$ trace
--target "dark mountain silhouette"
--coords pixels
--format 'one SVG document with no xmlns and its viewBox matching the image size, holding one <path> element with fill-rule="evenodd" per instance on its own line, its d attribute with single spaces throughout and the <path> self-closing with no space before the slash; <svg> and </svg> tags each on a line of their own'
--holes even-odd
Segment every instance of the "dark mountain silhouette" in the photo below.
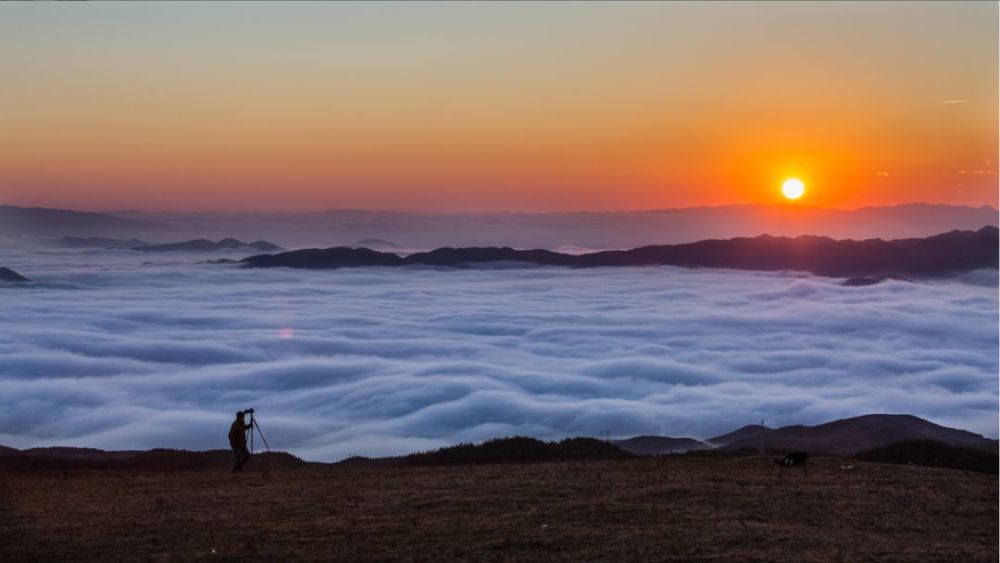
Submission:
<svg viewBox="0 0 1000 563">
<path fill-rule="evenodd" d="M 430 466 L 493 463 L 524 463 L 546 461 L 624 459 L 634 456 L 609 443 L 589 438 L 571 438 L 556 442 L 545 442 L 531 438 L 512 437 L 491 440 L 480 444 L 462 444 L 433 451 L 402 456 L 382 458 L 351 457 L 336 464 L 348 467 Z M 105 451 L 91 448 L 51 447 L 22 450 L 0 446 L 0 469 L 27 470 L 229 470 L 232 465 L 232 452 L 225 450 L 193 451 L 166 449 L 155 449 L 147 451 Z M 250 467 L 274 469 L 303 467 L 309 465 L 317 465 L 283 452 L 265 452 L 254 456 Z"/>
<path fill-rule="evenodd" d="M 247 243 L 231 238 L 226 238 L 215 242 L 205 239 L 198 239 L 180 242 L 140 246 L 132 247 L 132 250 L 145 251 L 211 251 L 222 250 L 253 249 L 267 252 L 281 250 L 281 247 L 266 241 L 256 241 L 251 243 Z"/>
<path fill-rule="evenodd" d="M 795 270 L 836 277 L 860 276 L 939 275 L 981 268 L 998 268 L 998 228 L 985 227 L 977 231 L 954 231 L 922 239 L 839 241 L 823 237 L 805 236 L 794 238 L 763 236 L 722 240 L 708 240 L 690 244 L 641 247 L 622 251 L 608 251 L 577 255 L 562 254 L 546 250 L 517 250 L 505 247 L 443 248 L 402 257 L 392 253 L 340 247 L 325 249 L 306 249 L 270 255 L 251 256 L 241 261 L 248 267 L 286 267 L 316 269 L 377 265 L 384 266 L 422 265 L 455 267 L 500 262 L 517 262 L 537 265 L 579 267 L 667 265 L 755 270 Z"/>
<path fill-rule="evenodd" d="M 192 451 L 167 449 L 155 449 L 147 451 L 106 451 L 90 448 L 56 447 L 34 448 L 21 451 L 12 448 L 0 447 L 0 469 L 27 471 L 46 470 L 204 470 L 208 469 L 229 470 L 233 462 L 232 453 L 228 450 Z M 266 452 L 254 455 L 249 468 L 284 469 L 304 467 L 308 463 L 286 452 Z"/>
<path fill-rule="evenodd" d="M 821 456 L 845 457 L 867 455 L 869 460 L 891 463 L 900 456 L 916 464 L 965 469 L 990 466 L 990 456 L 997 457 L 998 442 L 970 432 L 944 427 L 911 415 L 887 415 L 877 414 L 844 419 L 813 427 L 797 425 L 773 429 L 758 425 L 751 425 L 704 441 L 656 436 L 643 436 L 607 442 L 586 438 L 576 438 L 555 442 L 546 442 L 524 437 L 502 438 L 478 444 L 462 444 L 433 451 L 393 457 L 371 458 L 356 456 L 340 461 L 336 465 L 358 469 L 405 466 L 421 466 L 610 459 L 678 453 L 699 456 L 757 455 L 762 444 L 767 453 L 785 453 L 798 450 Z M 935 441 L 934 453 L 910 452 L 915 446 L 888 447 L 915 441 Z M 947 466 L 947 451 L 941 448 L 954 448 L 961 460 Z M 966 449 L 985 454 L 969 453 Z"/>
<path fill-rule="evenodd" d="M 610 441 L 623 450 L 638 455 L 663 455 L 677 453 L 684 453 L 689 451 L 707 449 L 712 446 L 691 438 L 677 438 L 658 436 L 639 436 L 627 439 L 615 440 Z"/>
<path fill-rule="evenodd" d="M 848 287 L 860 287 L 876 285 L 888 281 L 894 281 L 913 282 L 910 279 L 903 276 L 895 275 L 886 275 L 888 276 L 868 277 L 853 277 L 844 281 L 841 285 Z"/>
<path fill-rule="evenodd" d="M 991 207 L 911 204 L 844 210 L 794 205 L 738 205 L 631 211 L 543 213 L 417 213 L 352 210 L 332 210 L 309 213 L 146 213 L 122 210 L 111 213 L 86 213 L 69 210 L 0 206 L 0 236 L 53 238 L 62 236 L 128 238 L 162 240 L 232 236 L 244 240 L 262 238 L 302 249 L 326 240 L 361 241 L 376 232 L 383 241 L 403 240 L 408 248 L 434 248 L 446 246 L 508 246 L 516 248 L 556 248 L 566 246 L 597 249 L 630 248 L 645 244 L 674 244 L 770 233 L 776 236 L 822 235 L 842 239 L 922 237 L 955 229 L 973 229 L 985 225 L 997 226 L 997 211 Z"/>
<path fill-rule="evenodd" d="M 260 240 L 249 243 L 247 246 L 258 250 L 267 251 L 273 251 L 282 250 L 282 247 L 267 241 Z"/>
<path fill-rule="evenodd" d="M 381 239 L 375 238 L 366 238 L 355 242 L 354 246 L 358 247 L 379 248 L 377 247 L 399 248 L 397 244 Z"/>
<path fill-rule="evenodd" d="M 550 213 L 420 213 L 344 210 L 291 214 L 121 214 L 135 219 L 153 219 L 170 225 L 174 233 L 183 233 L 190 238 L 263 238 L 298 248 L 316 247 L 319 241 L 358 241 L 377 233 L 378 238 L 412 248 L 507 246 L 515 248 L 554 248 L 573 246 L 585 249 L 624 249 L 650 244 L 677 244 L 709 239 L 723 239 L 769 233 L 775 236 L 823 235 L 839 239 L 898 238 L 923 237 L 956 229 L 976 229 L 985 225 L 997 225 L 997 211 L 989 206 L 975 207 L 917 204 L 845 210 L 783 205 L 739 205 L 634 211 Z"/>
<path fill-rule="evenodd" d="M 7 282 L 17 282 L 17 283 L 30 281 L 29 279 L 6 267 L 0 267 L 0 281 Z"/>
<path fill-rule="evenodd" d="M 123 218 L 107 214 L 45 208 L 0 205 L 0 235 L 15 236 L 44 236 L 49 237 L 72 236 L 103 236 L 118 237 L 162 230 L 164 225 L 154 221 Z"/>
<path fill-rule="evenodd" d="M 372 458 L 364 456 L 352 456 L 332 464 L 340 467 L 358 469 L 380 468 L 387 467 L 399 467 L 402 463 L 402 456 L 382 457 Z"/>
<path fill-rule="evenodd" d="M 816 426 L 788 426 L 728 442 L 719 449 L 726 451 L 757 451 L 762 445 L 766 451 L 781 452 L 800 450 L 815 454 L 836 455 L 849 455 L 895 443 L 916 440 L 931 440 L 951 446 L 972 448 L 996 452 L 998 442 L 967 431 L 944 427 L 911 415 L 874 414 L 834 421 Z"/>
<path fill-rule="evenodd" d="M 805 451 L 814 456 L 852 457 L 859 460 L 886 463 L 902 463 L 997 473 L 998 441 L 966 431 L 944 427 L 910 415 L 874 414 L 839 420 L 812 427 L 797 425 L 774 429 L 752 425 L 704 441 L 656 436 L 642 436 L 609 442 L 588 438 L 570 438 L 557 442 L 547 442 L 527 437 L 506 437 L 475 444 L 461 444 L 432 451 L 399 456 L 376 458 L 354 456 L 333 464 L 347 468 L 369 468 L 628 459 L 636 457 L 677 453 L 699 456 L 757 455 L 761 445 L 769 454 Z M 47 447 L 20 450 L 0 445 L 0 469 L 31 471 L 38 470 L 230 470 L 233 456 L 229 450 L 194 451 L 163 449 L 144 451 L 105 451 L 91 448 Z M 306 461 L 284 452 L 255 454 L 252 464 L 255 468 L 284 469 L 326 464 Z"/>
<path fill-rule="evenodd" d="M 134 238 L 128 239 L 121 239 L 102 237 L 76 237 L 68 236 L 63 238 L 48 241 L 50 244 L 67 248 L 130 248 L 149 245 L 149 242 L 139 239 Z"/>
<path fill-rule="evenodd" d="M 200 264 L 204 263 L 207 264 L 238 264 L 239 261 L 233 259 L 227 258 L 222 258 L 218 259 L 208 260 L 197 262 Z"/>
<path fill-rule="evenodd" d="M 398 456 L 372 458 L 361 456 L 352 456 L 333 464 L 341 467 L 361 469 L 391 467 L 409 467 L 514 463 L 527 463 L 559 461 L 607 460 L 634 458 L 632 453 L 625 451 L 614 444 L 590 438 L 568 438 L 558 442 L 547 442 L 527 437 L 518 436 L 493 439 L 479 444 L 461 444 L 427 452 Z"/>
<path fill-rule="evenodd" d="M 459 266 L 493 262 L 522 262 L 531 264 L 551 266 L 582 266 L 587 265 L 579 261 L 582 256 L 563 254 L 548 250 L 541 249 L 527 250 L 516 250 L 506 247 L 501 248 L 493 247 L 471 248 L 440 248 L 432 251 L 413 254 L 408 256 L 403 260 L 403 264 L 413 264 L 439 266 Z"/>
<path fill-rule="evenodd" d="M 429 452 L 413 454 L 400 458 L 399 466 L 422 466 L 463 465 L 497 463 L 526 463 L 548 461 L 564 461 L 626 459 L 633 456 L 610 443 L 590 438 L 570 438 L 557 442 L 546 442 L 526 437 L 509 437 L 490 440 L 480 444 L 464 444 L 443 448 Z"/>
<path fill-rule="evenodd" d="M 307 249 L 291 251 L 278 254 L 250 256 L 240 261 L 246 267 L 286 267 L 312 269 L 327 269 L 356 266 L 397 266 L 402 264 L 402 259 L 395 254 L 379 252 L 365 248 L 358 248 L 337 247 L 326 249 Z"/>
<path fill-rule="evenodd" d="M 859 460 L 880 463 L 907 464 L 963 470 L 994 474 L 1000 473 L 1000 457 L 995 447 L 992 451 L 974 448 L 955 446 L 932 440 L 912 440 L 891 444 L 867 450 L 856 454 L 854 458 Z"/>
<path fill-rule="evenodd" d="M 773 429 L 760 425 L 747 425 L 735 431 L 708 439 L 706 442 L 715 446 L 723 446 L 739 440 L 757 439 L 763 434 L 765 434 Z"/>
<path fill-rule="evenodd" d="M 667 264 L 681 266 L 727 268 L 754 270 L 796 270 L 837 277 L 893 274 L 937 275 L 980 268 L 996 268 L 998 261 L 998 231 L 996 227 L 985 227 L 977 231 L 955 231 L 922 239 L 906 239 L 887 241 L 876 239 L 862 241 L 846 240 L 838 241 L 824 237 L 806 236 L 788 238 L 763 235 L 758 237 L 703 241 L 685 245 L 644 247 L 627 251 L 610 251 L 580 256 L 582 265 L 598 266 Z"/>
</svg>

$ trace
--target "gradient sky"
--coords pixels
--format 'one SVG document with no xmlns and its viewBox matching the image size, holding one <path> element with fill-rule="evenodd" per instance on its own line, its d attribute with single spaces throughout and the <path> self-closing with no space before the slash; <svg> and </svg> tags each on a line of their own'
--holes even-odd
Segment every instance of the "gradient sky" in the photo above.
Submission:
<svg viewBox="0 0 1000 563">
<path fill-rule="evenodd" d="M 802 204 L 845 208 L 912 202 L 997 205 L 998 4 L 994 2 L 612 3 L 3 3 L 0 7 L 0 203 L 97 210 L 200 211 L 299 211 L 346 208 L 434 211 L 531 211 L 637 209 L 779 201 L 781 180 L 798 175 L 808 186 Z"/>
</svg>

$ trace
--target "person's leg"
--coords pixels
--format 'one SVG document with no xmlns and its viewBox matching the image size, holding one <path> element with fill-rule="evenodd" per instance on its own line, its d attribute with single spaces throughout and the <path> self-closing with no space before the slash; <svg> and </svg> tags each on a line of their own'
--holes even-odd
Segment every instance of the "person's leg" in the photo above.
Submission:
<svg viewBox="0 0 1000 563">
<path fill-rule="evenodd" d="M 241 460 L 240 463 L 241 472 L 242 470 L 242 466 L 248 461 L 249 461 L 251 456 L 245 445 L 242 445 L 240 449 Z"/>
<path fill-rule="evenodd" d="M 237 472 L 242 470 L 242 455 L 240 451 L 237 447 L 233 446 L 232 449 L 234 457 L 234 464 L 232 472 Z"/>
</svg>

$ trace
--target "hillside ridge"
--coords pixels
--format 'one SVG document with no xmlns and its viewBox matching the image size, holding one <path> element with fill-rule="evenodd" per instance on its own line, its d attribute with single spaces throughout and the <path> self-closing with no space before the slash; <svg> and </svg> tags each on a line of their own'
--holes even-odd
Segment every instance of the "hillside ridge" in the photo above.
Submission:
<svg viewBox="0 0 1000 563">
<path fill-rule="evenodd" d="M 685 453 L 735 455 L 764 451 L 770 454 L 794 450 L 804 450 L 816 455 L 850 457 L 866 452 L 876 452 L 870 455 L 900 456 L 898 444 L 934 442 L 936 450 L 966 449 L 997 456 L 999 442 L 968 431 L 945 427 L 912 415 L 870 414 L 830 422 L 814 426 L 792 425 L 773 429 L 753 424 L 707 440 L 645 435 L 625 439 L 605 440 L 583 437 L 567 438 L 553 443 L 523 436 L 495 438 L 476 444 L 464 443 L 425 452 L 379 458 L 356 456 L 332 463 L 349 467 L 424 466 L 494 463 L 523 463 L 551 461 L 609 460 Z M 194 451 L 167 449 L 110 451 L 88 448 L 51 446 L 20 450 L 0 445 L 0 469 L 221 469 L 231 466 L 231 453 L 227 450 Z M 275 451 L 256 455 L 254 461 L 261 467 L 280 469 L 329 464 L 321 462 L 308 462 L 288 453 Z"/>
<path fill-rule="evenodd" d="M 937 276 L 983 268 L 998 268 L 998 228 L 987 226 L 975 231 L 952 231 L 924 238 L 895 239 L 836 240 L 826 237 L 806 235 L 793 238 L 764 235 L 750 238 L 712 239 L 686 244 L 644 246 L 626 250 L 604 251 L 580 254 L 566 254 L 544 249 L 520 250 L 508 247 L 445 247 L 404 256 L 365 248 L 335 247 L 323 249 L 314 248 L 251 256 L 239 261 L 247 268 L 285 267 L 311 269 L 329 269 L 366 266 L 396 266 L 469 267 L 493 263 L 515 262 L 534 265 L 584 268 L 595 267 L 652 266 L 660 265 L 770 271 L 795 270 L 836 277 L 879 276 Z"/>
</svg>

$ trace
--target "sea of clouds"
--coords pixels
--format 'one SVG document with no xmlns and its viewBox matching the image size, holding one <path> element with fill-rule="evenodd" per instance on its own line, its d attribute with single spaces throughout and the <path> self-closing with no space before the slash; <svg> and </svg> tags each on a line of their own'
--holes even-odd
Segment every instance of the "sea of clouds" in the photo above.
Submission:
<svg viewBox="0 0 1000 563">
<path fill-rule="evenodd" d="M 998 421 L 998 305 L 996 272 L 978 272 L 956 279 L 847 288 L 834 279 L 806 275 L 654 267 L 571 270 L 555 268 L 450 269 L 368 268 L 331 271 L 247 270 L 231 265 L 196 263 L 206 256 L 108 251 L 9 249 L 0 252 L 0 262 L 35 280 L 29 287 L 0 286 L 0 444 L 18 447 L 70 445 L 110 449 L 223 448 L 234 411 L 253 406 L 271 446 L 314 460 L 336 460 L 350 455 L 390 455 L 513 434 L 551 439 L 609 431 L 616 437 L 649 434 L 705 438 L 765 419 L 766 425 L 813 424 L 867 413 L 908 413 L 996 438 Z"/>
</svg>

